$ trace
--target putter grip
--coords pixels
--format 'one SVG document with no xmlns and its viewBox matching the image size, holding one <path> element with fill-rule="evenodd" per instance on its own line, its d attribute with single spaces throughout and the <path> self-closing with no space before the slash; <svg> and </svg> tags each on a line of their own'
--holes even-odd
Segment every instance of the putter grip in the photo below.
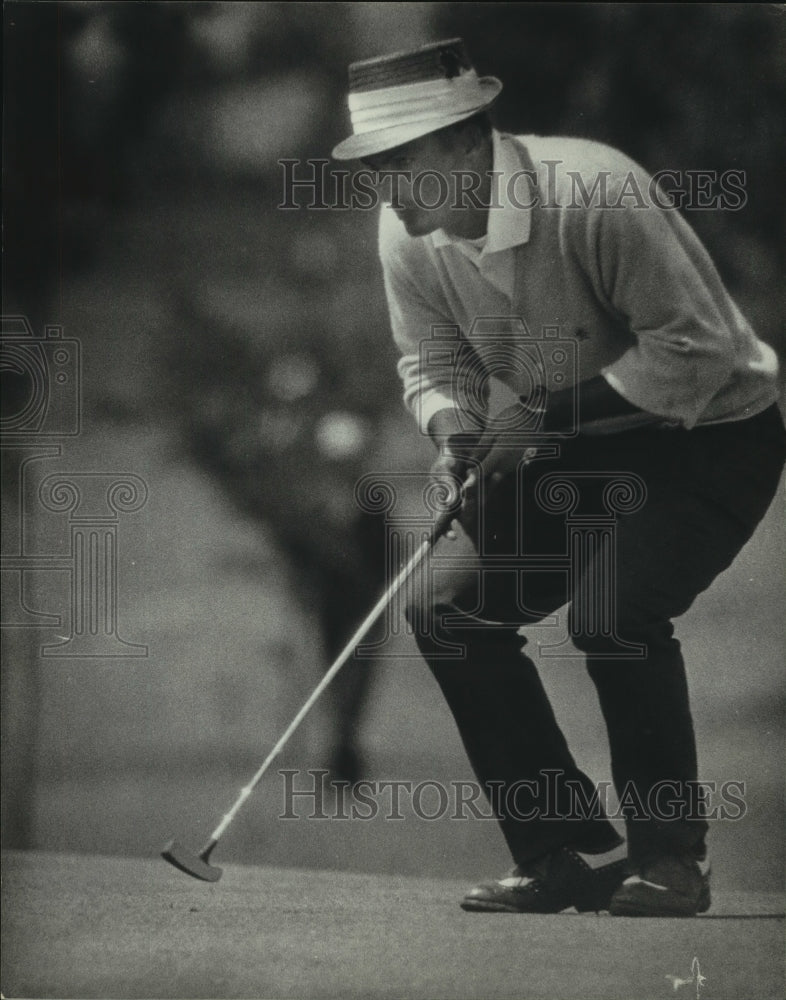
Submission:
<svg viewBox="0 0 786 1000">
<path fill-rule="evenodd" d="M 432 528 L 431 537 L 432 545 L 448 531 L 454 519 L 459 515 L 460 511 L 453 509 L 441 513 L 437 518 Z"/>
<path fill-rule="evenodd" d="M 431 535 L 431 544 L 433 544 L 448 531 L 453 521 L 460 516 L 461 508 L 451 508 L 438 516 L 434 524 Z M 494 492 L 499 484 L 499 480 L 493 476 L 489 469 L 483 477 L 486 483 L 485 492 L 486 500 Z M 528 446 L 522 453 L 522 460 L 524 465 L 529 465 L 537 454 L 537 447 Z"/>
</svg>

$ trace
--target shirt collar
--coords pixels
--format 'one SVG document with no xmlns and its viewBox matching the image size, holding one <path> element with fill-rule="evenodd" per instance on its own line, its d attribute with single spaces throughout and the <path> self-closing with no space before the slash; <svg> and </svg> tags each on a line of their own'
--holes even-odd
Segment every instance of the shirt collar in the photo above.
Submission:
<svg viewBox="0 0 786 1000">
<path fill-rule="evenodd" d="M 489 210 L 488 223 L 488 240 L 483 251 L 484 255 L 503 251 L 528 242 L 531 228 L 531 198 L 524 194 L 524 186 L 532 176 L 532 171 L 527 169 L 527 164 L 513 137 L 492 130 L 493 169 L 492 205 Z M 440 229 L 431 234 L 433 245 L 438 248 L 456 244 L 459 239 Z"/>
</svg>

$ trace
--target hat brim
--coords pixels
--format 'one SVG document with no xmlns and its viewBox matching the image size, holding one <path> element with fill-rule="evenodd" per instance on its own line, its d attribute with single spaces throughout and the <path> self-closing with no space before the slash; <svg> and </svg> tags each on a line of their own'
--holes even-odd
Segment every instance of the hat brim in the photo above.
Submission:
<svg viewBox="0 0 786 1000">
<path fill-rule="evenodd" d="M 462 121 L 490 107 L 498 97 L 502 89 L 502 83 L 496 77 L 482 77 L 477 81 L 485 97 L 475 106 L 452 114 L 445 112 L 440 114 L 432 119 L 416 123 L 394 126 L 371 132 L 351 135 L 336 146 L 332 152 L 333 158 L 339 160 L 359 159 L 391 150 L 423 136 Z"/>
</svg>

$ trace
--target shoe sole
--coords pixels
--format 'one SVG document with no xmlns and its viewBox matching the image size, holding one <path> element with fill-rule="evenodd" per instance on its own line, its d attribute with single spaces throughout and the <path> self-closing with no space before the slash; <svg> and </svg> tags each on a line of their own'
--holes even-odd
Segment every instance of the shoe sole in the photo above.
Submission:
<svg viewBox="0 0 786 1000">
<path fill-rule="evenodd" d="M 519 909 L 519 908 L 501 903 L 466 900 L 460 903 L 461 908 L 468 912 L 514 913 L 522 914 L 520 913 L 535 912 Z"/>
<path fill-rule="evenodd" d="M 505 913 L 525 915 L 557 915 L 575 908 L 578 913 L 589 913 L 593 912 L 597 914 L 605 911 L 601 909 L 576 907 L 575 904 L 570 904 L 561 910 L 546 910 L 522 909 L 503 904 L 462 902 L 460 906 L 464 911 L 478 913 Z"/>
<path fill-rule="evenodd" d="M 575 904 L 567 904 L 562 910 L 552 910 L 524 909 L 502 903 L 498 903 L 475 901 L 462 901 L 460 904 L 461 908 L 467 912 L 507 913 L 525 915 L 556 915 L 564 912 L 572 908 Z M 578 912 L 588 912 L 580 910 Z"/>
<path fill-rule="evenodd" d="M 561 909 L 542 909 L 518 907 L 514 905 L 498 901 L 468 898 L 461 901 L 460 906 L 464 911 L 472 912 L 510 913 L 544 915 L 561 913 L 574 908 L 580 913 L 594 912 L 599 913 L 609 909 L 608 903 L 604 906 L 592 905 L 588 906 L 574 901 L 566 903 Z"/>
<path fill-rule="evenodd" d="M 710 893 L 707 891 L 702 894 L 697 902 L 687 899 L 681 900 L 673 895 L 667 900 L 656 899 L 649 897 L 642 899 L 629 898 L 624 897 L 612 900 L 609 910 L 612 916 L 638 917 L 647 918 L 673 917 L 678 918 L 692 917 L 707 912 L 711 904 Z"/>
</svg>

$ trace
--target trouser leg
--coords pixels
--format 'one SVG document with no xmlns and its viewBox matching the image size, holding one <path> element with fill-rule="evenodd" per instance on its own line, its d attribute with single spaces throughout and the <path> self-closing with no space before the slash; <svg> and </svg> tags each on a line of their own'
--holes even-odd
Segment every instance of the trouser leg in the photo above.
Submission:
<svg viewBox="0 0 786 1000">
<path fill-rule="evenodd" d="M 537 621 L 567 601 L 565 572 L 518 574 L 492 571 L 482 556 L 510 554 L 519 545 L 516 483 L 511 481 L 499 486 L 487 508 L 483 526 L 470 527 L 463 541 L 466 551 L 479 557 L 473 567 L 450 573 L 451 557 L 463 543 L 440 543 L 449 556 L 435 562 L 447 572 L 435 575 L 434 595 L 414 599 L 407 611 L 421 652 L 439 685 L 453 715 L 473 770 L 488 796 L 514 860 L 521 865 L 566 844 L 588 852 L 603 852 L 622 842 L 605 816 L 593 782 L 578 768 L 557 721 L 535 665 L 523 651 L 526 641 L 518 632 L 522 620 Z M 548 553 L 558 543 L 564 530 L 554 518 L 543 518 L 543 524 L 528 523 L 528 540 Z M 591 803 L 590 809 L 577 813 L 575 803 Z"/>
<path fill-rule="evenodd" d="M 783 465 L 784 433 L 776 411 L 743 423 L 689 432 L 646 431 L 567 443 L 560 459 L 540 472 L 612 475 L 621 470 L 637 473 L 647 486 L 646 503 L 633 514 L 620 516 L 616 534 L 615 638 L 647 648 L 645 657 L 619 658 L 619 644 L 599 633 L 587 634 L 571 619 L 574 642 L 586 654 L 608 730 L 615 786 L 630 805 L 627 830 L 633 862 L 653 853 L 703 853 L 707 824 L 696 804 L 697 757 L 684 663 L 671 623 L 733 560 L 770 504 Z M 418 633 L 418 643 L 451 708 L 476 775 L 486 788 L 501 787 L 503 793 L 524 780 L 535 783 L 532 818 L 522 819 L 524 800 L 516 816 L 500 816 L 501 827 L 515 859 L 521 863 L 557 846 L 569 844 L 585 849 L 615 846 L 616 834 L 605 819 L 575 820 L 575 798 L 546 802 L 544 775 L 557 771 L 589 793 L 592 785 L 571 757 L 533 663 L 523 655 L 515 628 L 462 628 L 456 608 L 474 608 L 459 585 L 448 598 L 433 603 L 427 626 Z M 541 516 L 532 488 L 523 495 L 522 534 L 542 531 L 554 541 L 553 522 Z M 486 524 L 502 551 L 511 540 L 503 492 L 488 506 Z M 571 596 L 585 608 L 589 581 L 598 579 L 592 565 Z M 534 606 L 545 614 L 561 605 L 560 599 L 537 601 L 537 586 Z M 463 654 L 446 658 L 444 643 L 464 643 Z M 444 612 L 454 613 L 452 624 L 445 625 Z M 560 543 L 541 551 L 560 552 Z M 528 615 L 520 623 L 537 620 L 538 615 Z"/>
<path fill-rule="evenodd" d="M 649 472 L 639 458 L 635 462 L 648 487 L 648 499 L 639 511 L 619 521 L 617 533 L 615 631 L 620 639 L 645 646 L 645 656 L 621 660 L 605 636 L 587 635 L 573 625 L 574 643 L 588 655 L 588 670 L 597 689 L 608 731 L 615 786 L 625 809 L 629 856 L 635 864 L 660 853 L 704 856 L 707 825 L 697 796 L 697 757 L 685 669 L 679 642 L 674 638 L 672 619 L 686 612 L 696 597 L 732 562 L 771 503 L 783 463 L 783 436 L 770 414 L 738 426 L 695 431 L 654 440 L 649 451 Z M 586 604 L 587 594 L 580 591 L 596 579 L 591 567 L 573 599 Z M 719 662 L 719 672 L 732 666 Z"/>
<path fill-rule="evenodd" d="M 559 727 L 534 663 L 521 651 L 525 641 L 513 627 L 493 626 L 482 630 L 440 626 L 439 619 L 448 613 L 455 617 L 455 607 L 437 606 L 434 610 L 434 632 L 418 636 L 418 644 L 452 712 L 473 770 L 488 796 L 514 860 L 521 865 L 565 844 L 590 852 L 601 852 L 622 842 L 599 808 L 590 816 L 575 815 L 578 788 L 581 792 L 580 801 L 591 801 L 595 790 L 592 781 L 577 767 Z M 464 654 L 448 659 L 437 656 L 447 643 L 464 646 Z"/>
<path fill-rule="evenodd" d="M 614 782 L 626 822 L 629 857 L 636 863 L 652 855 L 675 853 L 704 857 L 707 825 L 699 795 L 696 747 L 685 672 L 679 644 L 672 638 L 659 646 L 650 641 L 648 658 L 641 662 L 591 659 L 587 667 L 597 690 L 608 732 Z M 641 639 L 651 635 L 650 631 L 638 630 L 634 633 Z"/>
</svg>

